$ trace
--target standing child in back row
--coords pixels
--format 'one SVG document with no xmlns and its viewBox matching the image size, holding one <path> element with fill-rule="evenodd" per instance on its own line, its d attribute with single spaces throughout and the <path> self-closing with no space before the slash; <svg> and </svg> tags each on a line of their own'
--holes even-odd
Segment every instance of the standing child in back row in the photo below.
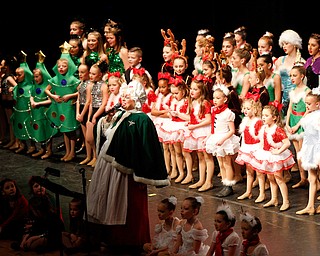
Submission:
<svg viewBox="0 0 320 256">
<path fill-rule="evenodd" d="M 302 64 L 293 66 L 290 72 L 290 78 L 293 84 L 294 84 L 294 88 L 289 92 L 289 104 L 287 113 L 286 118 L 286 131 L 289 139 L 292 143 L 294 147 L 296 155 L 300 152 L 302 146 L 303 140 L 303 127 L 299 125 L 299 121 L 304 115 L 306 111 L 306 107 L 305 98 L 307 94 L 311 91 L 309 87 L 307 87 L 303 80 L 305 77 L 306 71 Z M 297 161 L 300 175 L 300 181 L 296 184 L 292 186 L 292 188 L 307 187 L 308 183 L 307 176 L 305 170 L 302 168 L 300 159 Z"/>
</svg>

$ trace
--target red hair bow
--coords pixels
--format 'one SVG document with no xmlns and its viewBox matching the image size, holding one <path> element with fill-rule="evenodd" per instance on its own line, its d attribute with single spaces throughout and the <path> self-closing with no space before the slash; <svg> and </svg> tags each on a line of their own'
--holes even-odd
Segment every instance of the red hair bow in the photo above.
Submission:
<svg viewBox="0 0 320 256">
<path fill-rule="evenodd" d="M 170 45 L 170 41 L 171 43 L 170 39 L 165 39 L 164 42 L 164 46 Z"/>
<path fill-rule="evenodd" d="M 280 112 L 283 106 L 284 105 L 280 103 L 280 102 L 276 100 L 272 102 L 269 102 L 269 105 L 272 105 L 277 108 L 279 112 Z"/>
<path fill-rule="evenodd" d="M 113 76 L 120 78 L 121 76 L 120 72 L 118 71 L 112 73 L 108 73 L 108 79 Z"/>
<path fill-rule="evenodd" d="M 143 68 L 134 68 L 132 69 L 133 73 L 134 74 L 138 74 L 139 76 L 143 76 L 145 73 L 145 69 Z"/>
<path fill-rule="evenodd" d="M 177 86 L 183 82 L 183 81 L 182 77 L 179 77 L 179 76 L 175 78 L 171 77 L 169 81 L 169 84 L 173 84 L 173 85 Z"/>
<path fill-rule="evenodd" d="M 245 97 L 247 99 L 253 99 L 255 102 L 259 100 L 260 96 L 258 93 L 254 93 L 248 92 Z"/>
<path fill-rule="evenodd" d="M 192 78 L 192 81 L 196 80 L 199 81 L 204 81 L 204 76 L 201 74 L 199 74 L 195 76 Z"/>
<path fill-rule="evenodd" d="M 158 75 L 158 80 L 163 79 L 170 80 L 171 76 L 169 72 L 166 72 L 162 73 L 164 72 L 159 72 Z"/>
</svg>

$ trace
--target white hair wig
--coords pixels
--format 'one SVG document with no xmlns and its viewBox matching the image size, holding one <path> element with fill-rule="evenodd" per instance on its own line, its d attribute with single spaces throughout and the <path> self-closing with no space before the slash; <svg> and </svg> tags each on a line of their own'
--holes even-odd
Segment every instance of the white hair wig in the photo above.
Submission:
<svg viewBox="0 0 320 256">
<path fill-rule="evenodd" d="M 289 29 L 282 32 L 279 38 L 279 45 L 282 49 L 285 42 L 288 43 L 289 43 L 295 46 L 300 49 L 302 49 L 302 39 L 296 31 Z"/>
<path fill-rule="evenodd" d="M 143 86 L 139 81 L 133 80 L 127 84 L 124 83 L 120 88 L 120 94 L 123 95 L 130 95 L 131 97 L 135 102 L 135 109 L 136 109 L 140 111 L 142 107 L 142 106 L 145 102 L 147 97 L 146 94 L 145 90 Z"/>
</svg>

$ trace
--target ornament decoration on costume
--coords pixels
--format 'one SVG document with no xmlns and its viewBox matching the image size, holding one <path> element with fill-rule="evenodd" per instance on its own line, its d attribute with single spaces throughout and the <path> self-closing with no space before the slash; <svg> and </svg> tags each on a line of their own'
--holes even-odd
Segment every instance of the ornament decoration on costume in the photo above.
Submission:
<svg viewBox="0 0 320 256">
<path fill-rule="evenodd" d="M 62 45 L 59 46 L 60 50 L 61 48 L 61 53 L 69 53 L 69 51 L 72 47 L 70 44 L 65 41 Z"/>
<path fill-rule="evenodd" d="M 61 81 L 61 85 L 65 86 L 67 83 L 66 79 L 62 79 Z"/>
<path fill-rule="evenodd" d="M 21 57 L 20 62 L 26 62 L 26 60 L 27 54 L 23 51 L 21 51 L 20 54 L 20 59 Z"/>
<path fill-rule="evenodd" d="M 38 124 L 34 124 L 33 126 L 34 130 L 38 130 L 39 127 Z"/>
<path fill-rule="evenodd" d="M 59 118 L 61 122 L 64 122 L 66 118 L 65 115 L 60 115 L 60 118 Z"/>
<path fill-rule="evenodd" d="M 40 94 L 42 92 L 41 88 L 36 88 L 35 92 L 37 93 L 35 94 Z"/>
<path fill-rule="evenodd" d="M 45 59 L 46 56 L 44 54 L 41 50 L 36 53 L 34 54 L 38 56 L 38 61 L 39 63 L 43 63 Z"/>
<path fill-rule="evenodd" d="M 24 89 L 23 88 L 19 88 L 19 94 L 24 94 Z"/>
</svg>

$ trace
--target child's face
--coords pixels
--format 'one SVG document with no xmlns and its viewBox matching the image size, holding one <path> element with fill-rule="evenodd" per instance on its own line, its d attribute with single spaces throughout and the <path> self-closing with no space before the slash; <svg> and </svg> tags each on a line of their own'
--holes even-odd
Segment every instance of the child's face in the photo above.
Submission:
<svg viewBox="0 0 320 256">
<path fill-rule="evenodd" d="M 222 91 L 218 90 L 216 90 L 215 92 L 214 90 L 213 97 L 213 102 L 216 107 L 219 107 L 226 103 L 227 99 L 227 98 Z"/>
<path fill-rule="evenodd" d="M 35 183 L 34 183 L 32 187 L 33 193 L 35 195 L 44 195 L 46 191 L 45 187 L 41 186 L 39 185 L 41 184 Z"/>
<path fill-rule="evenodd" d="M 256 73 L 252 71 L 251 71 L 249 75 L 249 82 L 251 86 L 251 87 L 259 83 L 259 80 Z"/>
<path fill-rule="evenodd" d="M 70 213 L 70 215 L 73 219 L 75 217 L 79 217 L 81 213 L 79 206 L 77 203 L 70 203 L 69 209 Z"/>
<path fill-rule="evenodd" d="M 167 46 L 164 46 L 163 49 L 163 58 L 165 62 L 170 62 L 172 58 L 173 53 L 171 47 Z"/>
<path fill-rule="evenodd" d="M 242 64 L 241 59 L 239 55 L 237 53 L 233 52 L 231 59 L 231 64 L 232 62 L 233 67 L 237 68 L 241 67 Z"/>
<path fill-rule="evenodd" d="M 231 57 L 234 50 L 234 46 L 229 42 L 231 41 L 226 40 L 224 42 L 223 40 L 222 47 L 222 51 L 224 52 L 227 57 Z"/>
<path fill-rule="evenodd" d="M 131 67 L 135 67 L 137 65 L 142 61 L 142 58 L 137 56 L 139 55 L 135 52 L 128 52 L 128 61 Z"/>
<path fill-rule="evenodd" d="M 171 86 L 171 91 L 172 95 L 176 100 L 180 101 L 183 97 L 184 95 L 182 90 L 178 87 L 174 85 Z"/>
<path fill-rule="evenodd" d="M 35 72 L 33 78 L 34 76 L 34 80 L 36 84 L 41 84 L 43 80 L 43 78 L 40 72 Z"/>
<path fill-rule="evenodd" d="M 209 77 L 211 77 L 213 74 L 213 70 L 209 65 L 205 64 L 203 64 L 202 67 L 202 69 L 204 76 Z"/>
<path fill-rule="evenodd" d="M 23 82 L 25 77 L 24 71 L 19 69 L 19 70 L 16 71 L 16 76 L 17 82 Z"/>
<path fill-rule="evenodd" d="M 262 112 L 262 119 L 263 123 L 269 125 L 269 126 L 275 123 L 275 118 L 277 117 L 273 117 L 271 113 L 270 109 L 263 109 Z"/>
<path fill-rule="evenodd" d="M 101 80 L 102 78 L 102 74 L 100 70 L 98 70 L 100 69 L 94 66 L 93 65 L 90 69 L 89 78 L 90 76 L 90 81 L 93 82 L 97 82 Z"/>
<path fill-rule="evenodd" d="M 68 69 L 68 63 L 65 61 L 60 61 L 58 64 L 58 72 L 63 75 L 67 73 Z"/>
<path fill-rule="evenodd" d="M 119 93 L 120 87 L 119 78 L 113 76 L 108 79 L 108 84 L 110 92 L 116 95 Z"/>
<path fill-rule="evenodd" d="M 79 79 L 82 81 L 88 80 L 89 78 L 89 71 L 87 66 L 85 65 L 80 65 L 78 69 L 79 75 Z"/>
<path fill-rule="evenodd" d="M 160 220 L 164 220 L 171 216 L 172 215 L 172 211 L 169 210 L 165 204 L 161 203 L 159 203 L 158 206 L 157 210 L 158 214 L 159 221 Z"/>
<path fill-rule="evenodd" d="M 320 103 L 318 100 L 317 102 L 317 97 L 313 96 L 308 96 L 305 98 L 305 102 L 307 111 L 311 111 L 318 110 L 320 105 Z"/>
<path fill-rule="evenodd" d="M 259 39 L 258 44 L 258 51 L 259 55 L 265 54 L 268 53 L 272 50 L 272 46 L 269 45 L 267 41 L 268 40 L 263 39 Z"/>
<path fill-rule="evenodd" d="M 268 63 L 265 62 L 263 58 L 258 58 L 257 61 L 257 68 L 261 68 L 266 72 L 267 72 L 269 68 Z M 271 67 L 273 66 L 271 65 L 270 65 Z"/>
<path fill-rule="evenodd" d="M 177 75 L 181 75 L 185 73 L 187 67 L 185 61 L 181 58 L 176 58 L 173 63 L 173 68 L 176 74 Z"/>
<path fill-rule="evenodd" d="M 70 55 L 72 55 L 73 56 L 78 54 L 80 49 L 78 44 L 77 40 L 71 39 L 70 41 L 69 39 L 69 44 L 72 46 L 69 51 Z"/>
<path fill-rule="evenodd" d="M 195 212 L 195 211 L 192 207 L 191 202 L 188 200 L 184 200 L 181 207 L 181 215 L 182 219 L 190 219 L 196 215 Z"/>
<path fill-rule="evenodd" d="M 5 182 L 5 183 L 3 187 L 2 194 L 5 196 L 14 196 L 16 193 L 16 187 L 14 183 L 15 182 L 9 181 Z"/>
<path fill-rule="evenodd" d="M 96 51 L 94 50 L 98 49 L 98 45 L 99 43 L 98 39 L 95 35 L 91 34 L 89 34 L 87 40 L 87 47 L 92 51 Z"/>
<path fill-rule="evenodd" d="M 196 42 L 195 45 L 195 52 L 197 57 L 201 57 L 203 55 L 202 46 L 201 48 L 198 42 Z"/>
<path fill-rule="evenodd" d="M 227 230 L 228 229 L 230 224 L 224 220 L 224 216 L 221 214 L 215 214 L 214 223 L 214 224 L 216 231 L 222 232 Z"/>
<path fill-rule="evenodd" d="M 299 85 L 301 83 L 304 76 L 300 73 L 298 69 L 294 68 L 295 69 L 291 69 L 290 74 L 290 78 L 292 83 L 296 85 Z"/>
<path fill-rule="evenodd" d="M 196 83 L 192 82 L 191 84 L 190 91 L 190 97 L 193 99 L 199 99 L 201 95 L 201 92 Z"/>
<path fill-rule="evenodd" d="M 244 115 L 249 117 L 249 118 L 253 117 L 254 114 L 251 102 L 245 101 L 247 102 L 244 102 L 242 109 L 242 111 Z"/>
<path fill-rule="evenodd" d="M 168 95 L 166 94 L 170 93 L 170 88 L 168 84 L 168 80 L 162 79 L 161 78 L 158 82 L 158 88 L 160 93 L 164 95 Z"/>
<path fill-rule="evenodd" d="M 247 221 L 241 221 L 241 232 L 243 239 L 250 239 L 252 236 L 253 235 L 252 228 Z"/>
</svg>

